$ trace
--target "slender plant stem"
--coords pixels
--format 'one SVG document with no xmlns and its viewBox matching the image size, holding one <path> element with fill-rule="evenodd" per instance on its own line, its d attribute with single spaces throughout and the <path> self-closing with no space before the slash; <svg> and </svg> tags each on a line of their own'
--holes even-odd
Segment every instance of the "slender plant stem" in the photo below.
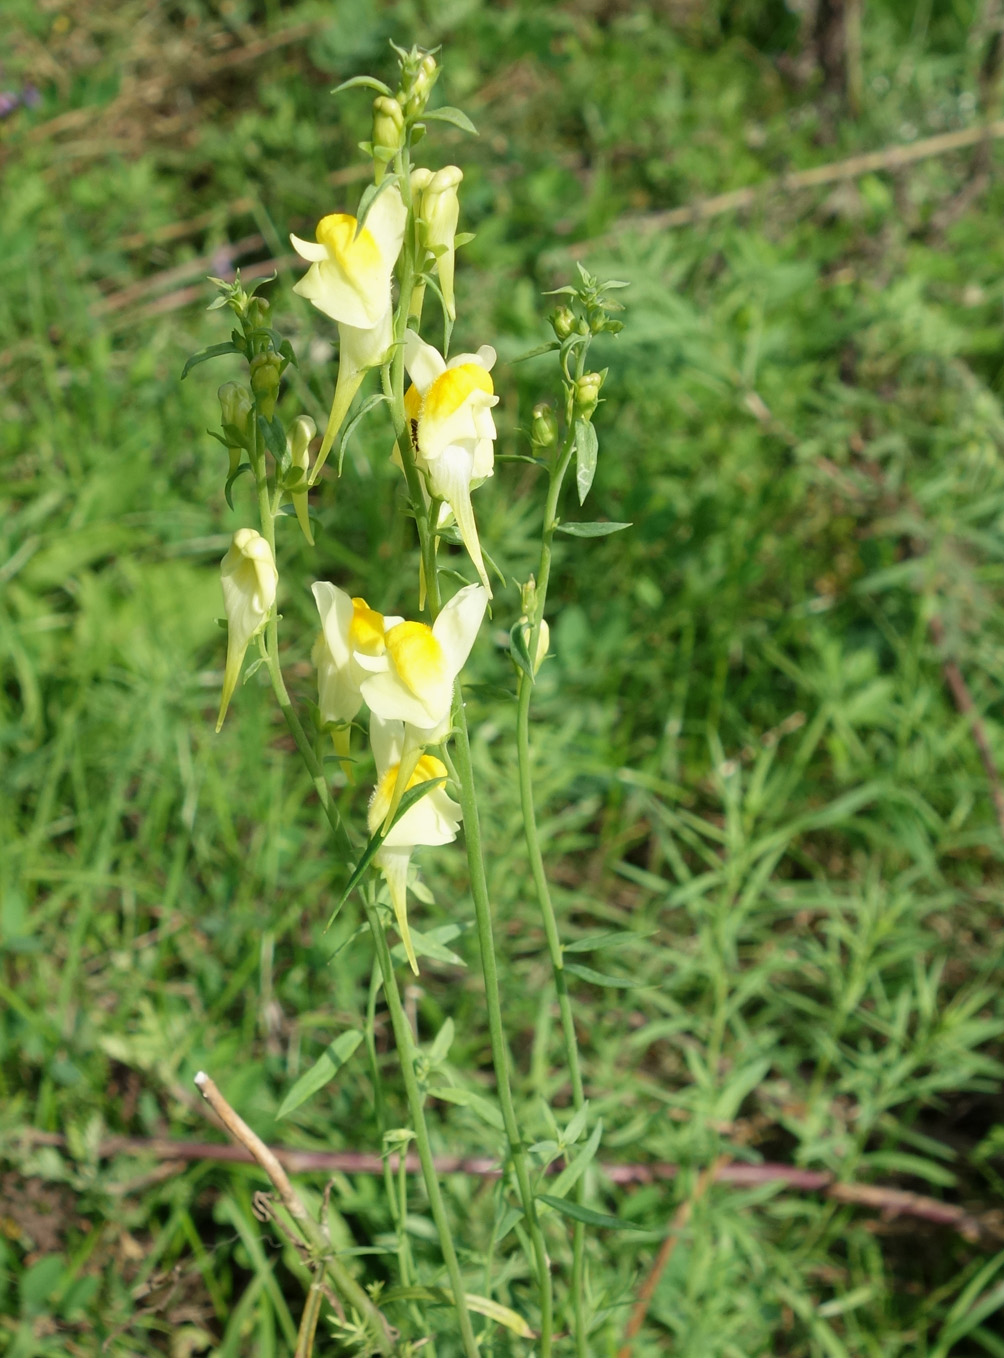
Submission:
<svg viewBox="0 0 1004 1358">
<path fill-rule="evenodd" d="M 549 1260 L 532 1190 L 525 1147 L 522 1142 L 511 1090 L 508 1049 L 503 1026 L 490 903 L 484 863 L 478 808 L 468 732 L 459 682 L 453 710 L 457 744 L 453 764 L 463 816 L 464 832 L 484 980 L 487 1013 L 499 1101 L 520 1197 L 532 1245 L 537 1274 L 541 1309 L 540 1358 L 548 1358 L 552 1348 L 553 1326 L 553 1292 Z"/>
<path fill-rule="evenodd" d="M 416 1144 L 433 1218 L 440 1240 L 460 1327 L 464 1351 L 468 1358 L 477 1358 L 479 1351 L 466 1305 L 464 1286 L 434 1162 L 423 1106 L 423 1097 L 415 1071 L 413 1038 L 401 1000 L 391 955 L 379 913 L 368 893 L 363 892 L 362 897 L 365 914 L 373 937 L 400 1061 Z"/>
<path fill-rule="evenodd" d="M 528 676 L 521 673 L 519 677 L 517 715 L 517 757 L 521 807 L 525 841 L 552 967 L 574 1106 L 577 1111 L 584 1105 L 584 1091 L 572 1003 L 569 993 L 557 920 L 544 865 L 534 804 L 530 731 L 530 708 L 533 686 Z M 559 497 L 574 445 L 570 432 L 551 471 L 545 505 L 534 614 L 531 623 L 528 651 L 534 664 L 546 602 Z M 585 1229 L 583 1223 L 576 1221 L 573 1226 L 572 1294 L 576 1358 L 588 1358 L 585 1307 Z M 575 1201 L 584 1205 L 585 1180 L 581 1176 L 575 1187 Z"/>
</svg>

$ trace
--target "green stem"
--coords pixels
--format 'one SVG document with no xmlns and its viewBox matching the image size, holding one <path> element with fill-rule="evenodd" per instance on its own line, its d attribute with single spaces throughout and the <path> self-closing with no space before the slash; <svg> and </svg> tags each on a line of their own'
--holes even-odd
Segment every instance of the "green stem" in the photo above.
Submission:
<svg viewBox="0 0 1004 1358">
<path fill-rule="evenodd" d="M 415 1072 L 413 1038 L 398 990 L 393 961 L 378 911 L 365 891 L 362 895 L 365 914 L 373 937 L 397 1048 L 419 1156 L 433 1219 L 438 1232 L 459 1322 L 464 1352 L 467 1358 L 478 1358 L 479 1352 L 466 1303 L 464 1286 L 434 1162 L 423 1106 L 423 1098 Z"/>
<path fill-rule="evenodd" d="M 295 1218 L 296 1228 L 306 1239 L 339 1293 L 346 1302 L 369 1320 L 381 1354 L 393 1354 L 393 1345 L 388 1337 L 386 1320 L 367 1293 L 352 1276 L 338 1257 L 334 1254 L 321 1228 L 309 1215 Z"/>
<path fill-rule="evenodd" d="M 530 707 L 533 685 L 521 672 L 518 683 L 517 732 L 517 757 L 521 807 L 525 841 L 551 963 L 572 1090 L 573 1107 L 578 1111 L 584 1104 L 584 1091 L 572 1003 L 569 993 L 557 920 L 544 865 L 534 804 L 530 731 Z M 557 508 L 565 473 L 570 463 L 574 442 L 570 433 L 551 470 L 545 506 L 540 558 L 536 588 L 536 601 L 528 647 L 529 656 L 535 657 L 546 603 L 551 564 L 553 538 L 557 525 Z M 582 1222 L 574 1222 L 572 1244 L 573 1253 L 572 1288 L 576 1358 L 588 1358 L 585 1307 L 585 1229 Z M 575 1201 L 584 1206 L 585 1180 L 581 1177 L 575 1186 Z"/>
<path fill-rule="evenodd" d="M 552 1348 L 553 1326 L 553 1292 L 549 1261 L 530 1180 L 526 1151 L 522 1142 L 511 1090 L 508 1049 L 503 1026 L 490 903 L 484 863 L 479 817 L 469 738 L 459 680 L 454 705 L 454 724 L 456 732 L 456 752 L 450 767 L 455 776 L 463 817 L 464 833 L 483 973 L 488 1021 L 500 1106 L 521 1202 L 529 1231 L 536 1267 L 541 1310 L 540 1358 L 548 1358 Z"/>
<path fill-rule="evenodd" d="M 415 257 L 417 244 L 409 235 L 405 240 L 398 273 L 399 303 L 395 317 L 394 338 L 396 342 L 390 365 L 389 381 L 385 381 L 385 393 L 389 395 L 396 440 L 419 533 L 422 563 L 430 605 L 438 605 L 438 590 L 435 579 L 436 574 L 434 525 L 430 526 L 428 505 L 421 474 L 417 468 L 404 404 L 405 384 L 404 345 L 417 270 Z M 406 206 L 410 205 L 404 187 L 410 180 L 410 160 L 403 150 L 398 157 L 397 168 Z"/>
</svg>

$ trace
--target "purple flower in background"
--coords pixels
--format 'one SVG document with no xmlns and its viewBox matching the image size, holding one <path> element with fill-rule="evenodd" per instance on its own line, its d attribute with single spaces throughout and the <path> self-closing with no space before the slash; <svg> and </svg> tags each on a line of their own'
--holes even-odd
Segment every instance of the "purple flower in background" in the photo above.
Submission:
<svg viewBox="0 0 1004 1358">
<path fill-rule="evenodd" d="M 37 88 L 32 85 L 28 85 L 20 92 L 8 90 L 0 91 L 0 120 L 7 118 L 21 106 L 28 108 L 37 107 L 41 102 L 41 95 Z"/>
</svg>

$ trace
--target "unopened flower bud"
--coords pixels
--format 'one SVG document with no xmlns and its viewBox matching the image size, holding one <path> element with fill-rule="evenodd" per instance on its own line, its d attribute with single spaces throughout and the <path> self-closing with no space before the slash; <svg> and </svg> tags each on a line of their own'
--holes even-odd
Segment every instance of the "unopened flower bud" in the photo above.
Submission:
<svg viewBox="0 0 1004 1358">
<path fill-rule="evenodd" d="M 576 414 L 587 418 L 591 417 L 599 401 L 599 393 L 602 386 L 604 374 L 595 372 L 591 372 L 584 375 L 576 381 L 574 398 Z"/>
<path fill-rule="evenodd" d="M 372 143 L 376 182 L 380 182 L 384 172 L 384 167 L 392 160 L 403 145 L 405 128 L 404 114 L 398 99 L 387 96 L 378 96 L 373 102 L 373 118 Z"/>
<path fill-rule="evenodd" d="M 432 88 L 438 76 L 438 66 L 432 53 L 425 53 L 411 68 L 405 70 L 401 93 L 404 97 L 404 111 L 408 117 L 413 118 L 419 116 L 425 108 Z"/>
<path fill-rule="evenodd" d="M 463 178 L 463 171 L 457 166 L 447 166 L 421 181 L 421 196 L 416 205 L 422 241 L 425 247 L 434 257 L 447 314 L 455 320 L 454 281 L 455 241 L 459 215 L 458 187 Z M 411 185 L 415 189 L 415 174 Z"/>
<path fill-rule="evenodd" d="M 257 354 L 251 361 L 250 366 L 251 387 L 254 392 L 259 411 L 268 421 L 274 414 L 280 380 L 280 368 L 282 360 L 279 355 L 273 352 Z"/>
<path fill-rule="evenodd" d="M 549 647 L 549 625 L 543 618 L 540 623 L 536 653 L 533 659 L 533 670 L 534 676 L 538 673 L 542 664 L 548 653 Z M 528 650 L 532 636 L 532 628 L 525 614 L 520 620 L 522 624 L 521 634 Z"/>
<path fill-rule="evenodd" d="M 535 577 L 532 573 L 526 583 L 520 586 L 522 614 L 527 618 L 536 611 L 537 599 L 537 591 Z"/>
<path fill-rule="evenodd" d="M 231 381 L 220 386 L 218 393 L 221 409 L 221 421 L 226 435 L 228 426 L 246 438 L 250 435 L 253 403 L 251 392 L 241 384 Z M 233 476 L 240 464 L 243 444 L 227 444 L 229 460 L 228 476 Z"/>
<path fill-rule="evenodd" d="M 567 339 L 576 329 L 576 318 L 574 312 L 567 306 L 560 306 L 551 313 L 549 319 L 556 336 L 561 341 Z"/>
<path fill-rule="evenodd" d="M 292 467 L 300 470 L 304 474 L 299 484 L 301 488 L 291 491 L 291 498 L 299 525 L 308 544 L 314 545 L 308 510 L 307 475 L 309 468 L 309 446 L 316 434 L 316 425 L 309 416 L 301 415 L 294 420 L 288 439 Z"/>
<path fill-rule="evenodd" d="M 548 403 L 541 402 L 533 407 L 531 429 L 531 442 L 534 447 L 544 449 L 552 446 L 556 443 L 558 436 L 558 423 L 554 411 Z"/>
<path fill-rule="evenodd" d="M 247 318 L 253 328 L 268 327 L 271 309 L 270 303 L 264 297 L 254 296 L 249 301 L 247 307 Z"/>
<path fill-rule="evenodd" d="M 416 215 L 420 215 L 422 194 L 433 178 L 433 171 L 425 167 L 416 167 L 411 171 L 410 180 L 412 199 L 415 206 Z"/>
</svg>

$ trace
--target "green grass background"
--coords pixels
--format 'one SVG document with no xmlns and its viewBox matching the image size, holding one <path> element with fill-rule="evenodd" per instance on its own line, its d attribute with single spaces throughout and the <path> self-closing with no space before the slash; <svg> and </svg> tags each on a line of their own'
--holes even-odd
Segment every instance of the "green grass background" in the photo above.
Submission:
<svg viewBox="0 0 1004 1358">
<path fill-rule="evenodd" d="M 604 1160 L 679 1162 L 677 1182 L 616 1191 L 597 1172 L 589 1200 L 644 1229 L 590 1240 L 594 1352 L 615 1354 L 632 1303 L 676 1209 L 715 1156 L 791 1163 L 999 1213 L 1003 1138 L 1002 835 L 972 726 L 946 682 L 946 663 L 963 674 L 991 751 L 1002 761 L 1004 242 L 998 150 L 964 149 L 806 192 L 779 191 L 688 228 L 645 227 L 645 216 L 749 183 L 998 117 L 991 4 L 865 0 L 862 103 L 855 117 L 821 84 L 800 15 L 771 0 L 724 3 L 293 3 L 7 0 L 0 85 L 40 96 L 0 123 L 0 656 L 0 1157 L 0 1346 L 12 1355 L 291 1354 L 301 1302 L 303 1266 L 251 1212 L 257 1172 L 202 1162 L 164 1175 L 154 1157 L 98 1155 L 105 1136 L 209 1138 L 191 1077 L 204 1066 L 264 1138 L 310 1148 L 378 1150 L 372 1086 L 360 1051 L 335 1082 L 282 1121 L 275 1114 L 290 1085 L 365 1008 L 370 960 L 354 905 L 321 932 L 344 876 L 260 675 L 239 691 L 222 735 L 212 732 L 223 662 L 218 566 L 232 529 L 253 519 L 244 481 L 226 507 L 223 451 L 206 436 L 228 360 L 179 375 L 188 353 L 226 337 L 202 278 L 227 268 L 226 243 L 254 237 L 239 263 L 287 257 L 286 235 L 354 202 L 368 100 L 327 91 L 360 70 L 391 77 L 390 39 L 445 45 L 441 96 L 469 111 L 482 136 L 437 130 L 429 161 L 465 166 L 457 342 L 499 348 L 500 450 L 521 451 L 532 404 L 554 391 L 548 362 L 507 363 L 545 338 L 543 290 L 568 281 L 572 249 L 595 271 L 629 279 L 625 333 L 596 346 L 609 371 L 591 516 L 633 521 L 632 530 L 601 541 L 562 541 L 552 588 L 552 652 L 536 691 L 535 751 L 545 846 L 569 940 L 618 929 L 627 943 L 583 960 L 627 984 L 575 987 L 591 1112 L 604 1120 Z M 779 1188 L 715 1186 L 697 1203 L 654 1296 L 635 1354 L 716 1358 L 1004 1355 L 1004 1237 L 994 1216 L 981 1239 Z M 521 850 L 504 636 L 519 610 L 511 588 L 472 658 L 472 717 L 519 1094 L 531 1138 L 547 1138 L 569 1104 L 542 938 Z M 414 611 L 415 552 L 377 411 L 318 500 L 318 549 L 283 541 L 285 661 L 296 698 L 312 696 L 310 578 L 329 578 L 388 611 Z M 422 1041 L 455 1022 L 445 1075 L 470 1089 L 491 1088 L 491 1067 L 461 854 L 426 853 L 420 928 L 455 924 L 463 967 L 428 963 L 412 999 Z M 531 570 L 542 495 L 531 468 L 510 463 L 476 497 L 483 541 L 512 579 Z M 322 415 L 331 387 L 331 330 L 289 291 L 297 271 L 286 262 L 268 293 L 302 360 L 281 409 Z M 389 1221 L 378 1179 L 335 1178 L 334 1236 L 343 1246 L 387 1246 Z M 452 1176 L 446 1186 L 475 1291 L 494 1208 L 493 1189 Z M 438 1149 L 494 1153 L 498 1136 L 466 1108 L 433 1105 Z M 534 1319 L 523 1264 L 506 1248 L 496 1296 Z M 410 1227 L 422 1277 L 435 1282 L 438 1257 L 417 1184 Z M 489 1325 L 485 1352 L 523 1354 L 526 1344 Z M 558 1270 L 568 1265 L 568 1230 L 552 1217 L 548 1236 Z M 393 1275 L 380 1254 L 361 1258 L 371 1277 Z M 362 821 L 363 793 L 343 796 L 346 814 Z"/>
</svg>

